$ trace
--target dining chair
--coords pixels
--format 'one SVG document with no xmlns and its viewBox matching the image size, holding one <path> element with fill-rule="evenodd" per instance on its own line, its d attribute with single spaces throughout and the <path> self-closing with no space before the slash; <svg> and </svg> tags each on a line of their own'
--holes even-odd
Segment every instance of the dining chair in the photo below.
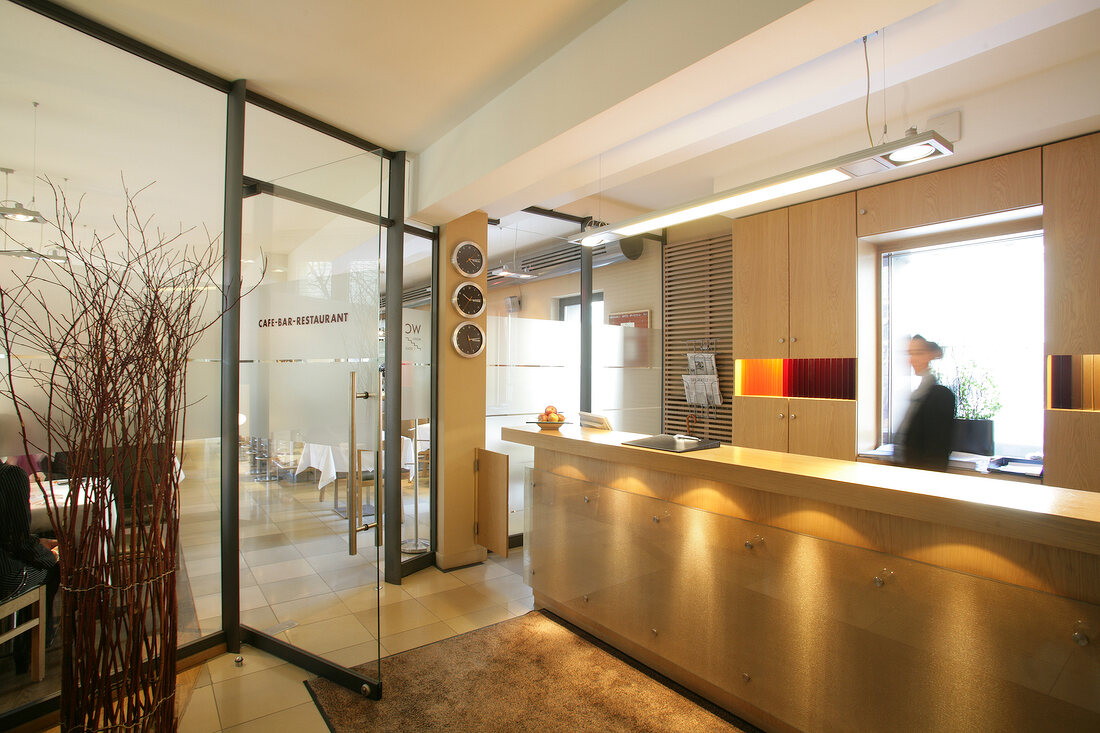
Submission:
<svg viewBox="0 0 1100 733">
<path fill-rule="evenodd" d="M 31 633 L 31 678 L 36 682 L 43 680 L 45 676 L 45 632 L 47 624 L 46 613 L 46 585 L 39 585 L 0 603 L 0 618 L 13 617 L 12 628 L 0 634 L 0 643 L 6 642 L 24 633 Z M 22 623 L 17 622 L 16 613 L 30 607 L 34 608 L 32 617 Z"/>
</svg>

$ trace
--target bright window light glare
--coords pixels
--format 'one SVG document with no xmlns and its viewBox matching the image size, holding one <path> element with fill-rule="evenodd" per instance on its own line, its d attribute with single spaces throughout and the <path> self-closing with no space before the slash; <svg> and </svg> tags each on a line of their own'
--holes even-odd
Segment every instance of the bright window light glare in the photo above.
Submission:
<svg viewBox="0 0 1100 733">
<path fill-rule="evenodd" d="M 890 160 L 896 163 L 907 163 L 922 159 L 931 155 L 936 151 L 936 148 L 925 142 L 905 147 L 891 153 L 887 156 Z"/>
<path fill-rule="evenodd" d="M 850 179 L 849 175 L 837 169 L 829 169 L 820 172 L 727 197 L 618 228 L 613 231 L 624 237 L 663 228 L 717 214 L 741 208 Z"/>
</svg>

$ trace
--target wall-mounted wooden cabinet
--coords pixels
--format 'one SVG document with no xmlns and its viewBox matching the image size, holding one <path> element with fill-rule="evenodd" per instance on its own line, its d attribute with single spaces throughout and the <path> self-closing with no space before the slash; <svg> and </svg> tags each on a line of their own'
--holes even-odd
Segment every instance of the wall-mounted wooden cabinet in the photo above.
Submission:
<svg viewBox="0 0 1100 733">
<path fill-rule="evenodd" d="M 855 435 L 856 403 L 852 400 L 840 400 L 748 396 L 733 398 L 733 444 L 738 446 L 853 461 L 855 454 Z"/>
<path fill-rule="evenodd" d="M 856 356 L 856 268 L 855 193 L 851 193 L 738 219 L 733 222 L 734 357 L 738 359 L 757 358 L 828 358 Z"/>
<path fill-rule="evenodd" d="M 794 359 L 855 358 L 857 354 L 855 194 L 851 193 L 734 220 L 733 227 L 733 354 L 735 359 Z M 796 399 L 749 396 L 733 398 L 732 437 L 734 445 L 855 460 L 855 401 Z"/>
</svg>

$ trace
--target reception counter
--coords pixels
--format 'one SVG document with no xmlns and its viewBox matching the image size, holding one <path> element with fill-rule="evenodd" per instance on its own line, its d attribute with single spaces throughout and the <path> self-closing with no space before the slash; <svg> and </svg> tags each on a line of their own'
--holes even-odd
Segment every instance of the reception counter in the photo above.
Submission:
<svg viewBox="0 0 1100 733">
<path fill-rule="evenodd" d="M 1004 481 L 731 447 L 677 454 L 620 445 L 638 435 L 567 427 L 555 433 L 531 427 L 504 428 L 502 439 L 535 447 L 525 509 L 529 580 L 538 603 L 766 730 L 1100 730 L 1100 494 Z"/>
</svg>

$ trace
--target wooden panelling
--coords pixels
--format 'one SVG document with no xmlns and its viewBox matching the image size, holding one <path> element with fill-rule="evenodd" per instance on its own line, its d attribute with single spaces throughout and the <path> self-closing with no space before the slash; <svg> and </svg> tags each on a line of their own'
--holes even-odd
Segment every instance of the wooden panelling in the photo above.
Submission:
<svg viewBox="0 0 1100 733">
<path fill-rule="evenodd" d="M 1045 332 L 1047 354 L 1100 354 L 1100 133 L 1047 146 L 1043 148 L 1043 177 L 1046 299 Z"/>
<path fill-rule="evenodd" d="M 1048 485 L 1096 492 L 1100 492 L 1100 411 L 1056 410 L 1045 410 L 1044 450 L 1044 484 Z"/>
<path fill-rule="evenodd" d="M 439 341 L 439 466 L 439 510 L 437 564 L 444 569 L 482 561 L 486 556 L 486 550 L 476 543 L 474 535 L 475 511 L 475 451 L 485 446 L 486 354 L 470 359 L 459 356 L 452 344 L 452 334 L 457 325 L 464 320 L 446 300 L 459 283 L 472 280 L 486 287 L 486 276 L 484 272 L 478 278 L 465 278 L 458 273 L 450 261 L 453 250 L 461 241 L 472 240 L 485 247 L 487 240 L 487 213 L 473 212 L 447 224 L 443 229 L 438 266 L 441 293 L 449 295 L 441 299 L 439 320 L 436 337 Z M 485 330 L 487 317 L 483 314 L 473 320 Z"/>
<path fill-rule="evenodd" d="M 857 353 L 856 332 L 856 231 L 855 192 L 789 207 L 789 228 L 790 358 L 855 357 Z"/>
<path fill-rule="evenodd" d="M 504 558 L 508 557 L 508 495 L 509 455 L 478 448 L 476 452 L 477 459 L 476 482 L 477 488 L 476 541 L 490 551 Z"/>
<path fill-rule="evenodd" d="M 727 236 L 686 242 L 670 242 L 664 247 L 663 288 L 663 382 L 662 395 L 663 433 L 683 433 L 686 429 L 686 418 L 694 409 L 686 403 L 681 375 L 687 372 L 686 352 L 690 350 L 690 341 L 700 339 L 714 339 L 719 383 L 725 404 L 713 410 L 709 418 L 697 424 L 696 435 L 728 442 L 730 438 L 730 400 L 734 390 L 733 363 L 730 354 L 732 334 L 732 300 L 730 240 Z"/>
<path fill-rule="evenodd" d="M 750 358 L 785 358 L 790 356 L 787 341 L 789 329 L 788 280 L 788 209 L 780 209 L 735 220 L 732 226 L 733 248 L 733 354 L 735 359 Z"/>
<path fill-rule="evenodd" d="M 785 398 L 750 396 L 733 398 L 733 422 L 732 441 L 734 445 L 765 450 L 784 452 L 788 450 L 788 424 L 787 413 L 789 400 Z"/>
<path fill-rule="evenodd" d="M 857 193 L 857 227 L 859 236 L 875 234 L 1043 204 L 1042 167 L 1042 151 L 1036 148 L 939 171 L 862 190 Z"/>
<path fill-rule="evenodd" d="M 844 460 L 855 460 L 856 418 L 856 401 L 850 400 L 798 399 L 791 398 L 788 408 L 788 450 L 792 453 Z"/>
</svg>

